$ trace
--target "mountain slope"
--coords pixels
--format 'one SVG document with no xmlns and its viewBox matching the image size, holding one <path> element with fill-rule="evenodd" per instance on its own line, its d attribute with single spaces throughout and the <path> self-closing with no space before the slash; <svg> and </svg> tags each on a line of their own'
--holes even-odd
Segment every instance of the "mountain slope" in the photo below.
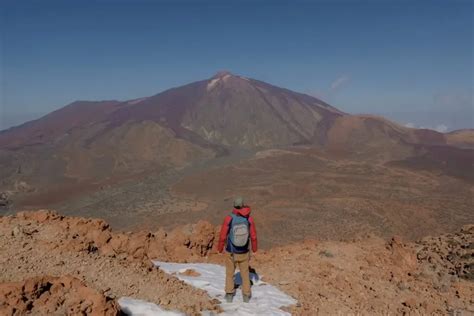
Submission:
<svg viewBox="0 0 474 316">
<path fill-rule="evenodd" d="M 124 102 L 112 101 L 91 102 L 81 101 L 75 102 L 44 117 L 0 133 L 0 148 L 14 148 L 27 145 L 52 143 L 68 135 L 72 130 L 80 130 L 85 134 L 95 129 L 94 135 L 87 135 L 86 145 L 89 145 L 104 134 L 122 126 L 147 121 L 155 122 L 164 128 L 171 130 L 174 135 L 196 145 L 222 152 L 222 147 L 261 148 L 268 148 L 298 144 L 341 146 L 353 150 L 366 143 L 376 146 L 384 142 L 399 144 L 445 144 L 446 140 L 443 134 L 427 130 L 420 130 L 405 128 L 380 117 L 348 115 L 320 100 L 310 96 L 274 86 L 264 82 L 235 75 L 228 72 L 220 72 L 211 78 L 170 89 L 156 95 Z"/>
<path fill-rule="evenodd" d="M 413 129 L 402 126 L 381 117 L 370 115 L 348 115 L 339 117 L 334 122 L 328 131 L 327 144 L 327 148 L 334 152 L 342 152 L 349 155 L 355 156 L 361 159 L 388 161 L 398 159 L 403 159 L 414 155 L 416 147 L 420 146 L 443 145 L 447 143 L 444 135 L 436 131 L 425 129 Z"/>
<path fill-rule="evenodd" d="M 458 130 L 447 133 L 446 136 L 448 144 L 459 147 L 466 148 L 474 148 L 474 129 L 461 129 L 463 130 Z"/>
<path fill-rule="evenodd" d="M 123 124 L 126 120 L 141 121 L 148 119 L 159 122 L 171 128 L 180 136 L 187 138 L 186 133 L 197 135 L 204 141 L 219 145 L 247 147 L 267 147 L 289 145 L 297 143 L 314 143 L 323 142 L 325 132 L 335 118 L 344 115 L 342 112 L 315 98 L 270 85 L 259 81 L 238 76 L 223 71 L 210 79 L 189 84 L 182 87 L 171 89 L 157 95 L 144 99 L 131 107 L 118 110 L 110 116 L 110 121 L 117 125 Z"/>
<path fill-rule="evenodd" d="M 204 146 L 211 144 L 244 147 L 268 147 L 290 145 L 299 143 L 316 144 L 324 144 L 326 132 L 336 118 L 345 115 L 342 112 L 318 99 L 259 81 L 222 72 L 207 80 L 199 81 L 180 87 L 171 89 L 150 97 L 124 102 L 111 101 L 95 102 L 75 102 L 40 119 L 0 133 L 0 148 L 19 146 L 50 142 L 74 128 L 84 128 L 99 124 L 104 125 L 107 130 L 116 128 L 130 122 L 152 121 L 171 129 L 179 137 Z"/>
<path fill-rule="evenodd" d="M 72 129 L 78 127 L 84 127 L 101 121 L 109 114 L 116 110 L 121 102 L 117 101 L 76 101 L 60 109 L 50 113 L 36 120 L 30 121 L 18 126 L 0 132 L 0 148 L 12 148 L 29 145 L 42 144 L 54 141 L 58 137 L 64 136 Z"/>
<path fill-rule="evenodd" d="M 223 72 L 211 78 L 168 90 L 153 96 L 126 101 L 74 102 L 37 120 L 0 132 L 0 159 L 4 167 L 0 172 L 2 189 L 10 190 L 20 182 L 25 182 L 34 188 L 47 191 L 52 185 L 75 184 L 86 181 L 98 183 L 145 172 L 182 167 L 194 162 L 225 154 L 229 150 L 262 147 L 267 148 L 297 144 L 323 145 L 326 141 L 326 134 L 335 119 L 345 114 L 320 100 L 258 81 Z"/>
<path fill-rule="evenodd" d="M 173 88 L 152 96 L 125 101 L 74 102 L 37 120 L 0 132 L 0 161 L 3 167 L 0 171 L 0 190 L 12 190 L 21 182 L 39 190 L 48 191 L 53 185 L 63 189 L 65 184 L 90 188 L 89 183 L 99 188 L 104 183 L 112 184 L 121 179 L 162 171 L 171 168 L 180 168 L 230 153 L 299 145 L 318 147 L 351 158 L 381 162 L 407 159 L 423 152 L 423 146 L 446 145 L 446 135 L 432 131 L 405 128 L 380 117 L 349 115 L 316 98 L 271 85 L 264 82 L 224 72 L 220 72 L 208 79 Z M 79 192 L 77 188 L 68 191 Z"/>
</svg>

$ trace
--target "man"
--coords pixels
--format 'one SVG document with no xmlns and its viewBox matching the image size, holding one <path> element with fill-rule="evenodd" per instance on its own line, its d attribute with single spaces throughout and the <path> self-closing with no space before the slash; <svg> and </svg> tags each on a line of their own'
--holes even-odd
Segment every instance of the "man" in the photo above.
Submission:
<svg viewBox="0 0 474 316">
<path fill-rule="evenodd" d="M 249 259 L 250 261 L 249 244 L 251 240 L 252 252 L 257 253 L 257 236 L 255 224 L 253 219 L 250 215 L 250 207 L 245 205 L 243 198 L 239 197 L 234 200 L 234 208 L 231 214 L 225 217 L 224 222 L 221 229 L 218 247 L 219 254 L 223 252 L 225 245 L 226 253 L 226 271 L 225 298 L 228 303 L 232 302 L 235 293 L 234 280 L 234 274 L 236 266 L 239 268 L 242 281 L 242 286 L 243 302 L 249 303 L 251 296 L 251 288 L 249 270 Z"/>
</svg>

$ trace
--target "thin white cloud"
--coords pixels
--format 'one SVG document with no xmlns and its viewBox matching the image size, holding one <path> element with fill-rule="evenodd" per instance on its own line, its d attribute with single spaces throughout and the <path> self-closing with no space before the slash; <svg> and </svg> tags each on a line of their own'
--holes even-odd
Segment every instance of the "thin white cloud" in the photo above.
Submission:
<svg viewBox="0 0 474 316">
<path fill-rule="evenodd" d="M 317 98 L 325 100 L 331 100 L 332 97 L 337 94 L 337 92 L 343 88 L 351 81 L 351 77 L 350 76 L 346 74 L 342 74 L 333 81 L 330 84 L 328 88 L 322 90 L 320 89 L 309 92 L 309 94 Z"/>
<path fill-rule="evenodd" d="M 341 88 L 345 85 L 350 81 L 350 76 L 346 74 L 344 74 L 340 76 L 335 80 L 331 83 L 330 88 L 331 91 L 335 91 Z"/>
</svg>

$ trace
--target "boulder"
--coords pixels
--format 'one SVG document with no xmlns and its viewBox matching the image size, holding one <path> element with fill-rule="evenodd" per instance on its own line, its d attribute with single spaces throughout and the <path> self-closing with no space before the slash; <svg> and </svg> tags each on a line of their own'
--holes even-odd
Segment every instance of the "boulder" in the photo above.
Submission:
<svg viewBox="0 0 474 316">
<path fill-rule="evenodd" d="M 10 203 L 9 197 L 7 193 L 5 192 L 0 192 L 0 207 L 5 207 L 9 205 Z"/>
<path fill-rule="evenodd" d="M 109 316 L 116 315 L 120 315 L 119 307 L 115 301 L 86 286 L 83 282 L 71 276 L 54 277 L 50 276 L 35 277 L 19 282 L 12 282 L 0 283 L 0 315 L 22 315 L 26 314 L 39 315 L 65 314 L 84 315 L 105 315 Z"/>
</svg>

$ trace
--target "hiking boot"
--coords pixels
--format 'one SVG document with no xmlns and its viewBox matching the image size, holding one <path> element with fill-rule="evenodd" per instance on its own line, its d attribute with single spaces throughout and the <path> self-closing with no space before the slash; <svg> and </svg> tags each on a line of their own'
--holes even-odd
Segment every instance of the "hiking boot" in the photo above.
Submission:
<svg viewBox="0 0 474 316">
<path fill-rule="evenodd" d="M 227 303 L 232 303 L 234 295 L 235 294 L 230 293 L 226 293 L 225 295 L 225 299 Z"/>
<path fill-rule="evenodd" d="M 243 302 L 245 303 L 249 303 L 249 302 L 251 298 L 251 296 L 249 295 L 243 295 Z"/>
</svg>

